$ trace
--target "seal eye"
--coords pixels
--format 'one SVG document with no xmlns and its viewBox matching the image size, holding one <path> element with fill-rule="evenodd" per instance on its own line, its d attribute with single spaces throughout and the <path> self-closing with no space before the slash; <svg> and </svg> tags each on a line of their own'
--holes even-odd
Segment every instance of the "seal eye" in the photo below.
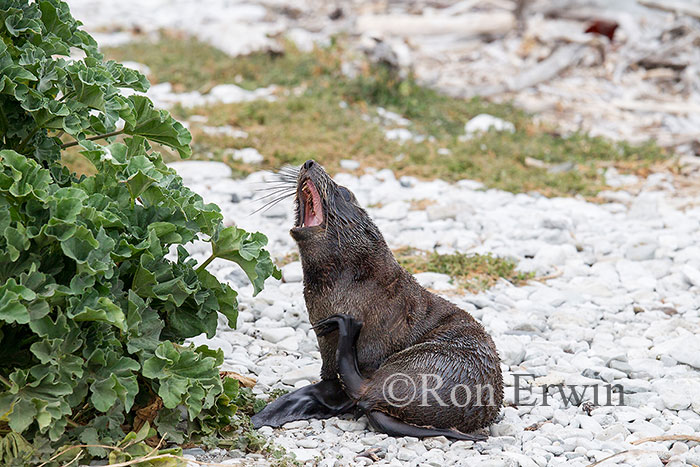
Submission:
<svg viewBox="0 0 700 467">
<path fill-rule="evenodd" d="M 345 201 L 350 202 L 352 201 L 352 195 L 350 191 L 346 188 L 342 186 L 339 186 L 339 191 L 342 197 Z"/>
</svg>

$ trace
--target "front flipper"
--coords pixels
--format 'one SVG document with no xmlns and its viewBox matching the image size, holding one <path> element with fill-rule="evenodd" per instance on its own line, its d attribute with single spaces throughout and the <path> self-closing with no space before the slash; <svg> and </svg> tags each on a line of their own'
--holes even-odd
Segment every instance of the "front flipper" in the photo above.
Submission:
<svg viewBox="0 0 700 467">
<path fill-rule="evenodd" d="M 336 314 L 315 323 L 313 327 L 319 337 L 325 336 L 337 330 L 338 334 L 338 341 L 336 353 L 336 359 L 339 377 L 345 391 L 351 399 L 356 400 L 360 399 L 364 390 L 365 379 L 359 369 L 356 346 L 356 342 L 359 336 L 362 326 L 361 322 L 349 315 L 345 314 Z"/>
<path fill-rule="evenodd" d="M 355 404 L 345 393 L 338 380 L 324 380 L 318 383 L 306 386 L 280 397 L 269 404 L 262 410 L 250 419 L 255 429 L 265 426 L 278 427 L 290 421 L 313 419 L 325 419 L 345 413 L 351 410 Z"/>
</svg>

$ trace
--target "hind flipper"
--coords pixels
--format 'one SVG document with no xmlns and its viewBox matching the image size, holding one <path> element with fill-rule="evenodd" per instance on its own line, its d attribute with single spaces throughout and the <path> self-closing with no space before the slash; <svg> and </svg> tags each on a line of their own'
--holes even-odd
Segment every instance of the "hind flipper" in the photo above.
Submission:
<svg viewBox="0 0 700 467">
<path fill-rule="evenodd" d="M 453 429 L 444 429 L 427 427 L 423 427 L 407 424 L 396 418 L 379 411 L 374 410 L 367 413 L 367 415 L 370 425 L 376 430 L 387 434 L 391 436 L 410 436 L 418 438 L 441 436 L 457 440 L 478 441 L 484 441 L 488 438 L 483 435 L 476 435 L 466 434 Z"/>
<path fill-rule="evenodd" d="M 324 419 L 343 414 L 348 412 L 354 408 L 355 404 L 345 393 L 338 380 L 324 380 L 318 383 L 306 386 L 280 397 L 269 404 L 257 414 L 251 417 L 251 421 L 255 429 L 265 426 L 278 427 L 290 421 L 313 419 Z"/>
</svg>

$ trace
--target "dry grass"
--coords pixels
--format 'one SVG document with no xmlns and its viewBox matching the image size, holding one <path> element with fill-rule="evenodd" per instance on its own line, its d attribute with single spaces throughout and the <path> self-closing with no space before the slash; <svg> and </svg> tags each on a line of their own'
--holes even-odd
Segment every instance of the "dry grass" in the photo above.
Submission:
<svg viewBox="0 0 700 467">
<path fill-rule="evenodd" d="M 614 165 L 626 173 L 645 171 L 655 162 L 665 158 L 666 154 L 653 144 L 634 146 L 579 134 L 563 137 L 552 129 L 535 124 L 531 117 L 507 104 L 490 103 L 480 99 L 463 100 L 446 97 L 416 83 L 412 78 L 401 79 L 384 68 L 364 66 L 357 77 L 351 79 L 342 74 L 340 65 L 348 53 L 338 42 L 326 49 L 301 54 L 290 45 L 282 55 L 259 53 L 233 59 L 205 44 L 178 36 L 168 36 L 157 42 L 134 43 L 104 51 L 109 58 L 142 62 L 150 67 L 152 81 L 171 81 L 178 89 L 206 91 L 216 84 L 232 81 L 248 89 L 275 84 L 281 87 L 277 101 L 214 105 L 193 109 L 174 108 L 172 113 L 182 121 L 193 115 L 205 115 L 210 126 L 231 125 L 249 133 L 245 139 L 207 135 L 196 125 L 192 124 L 194 158 L 225 161 L 239 176 L 261 169 L 276 169 L 285 164 L 299 164 L 310 158 L 318 160 L 332 173 L 340 171 L 339 160 L 351 158 L 359 161 L 363 167 L 390 168 L 398 175 L 412 175 L 427 179 L 439 178 L 450 181 L 468 178 L 483 181 L 487 186 L 515 192 L 537 191 L 548 196 L 576 195 L 593 196 L 604 187 L 601 166 Z M 408 129 L 415 134 L 433 137 L 419 143 L 386 141 L 382 125 L 373 121 L 379 106 L 398 113 L 412 122 Z M 515 134 L 490 132 L 467 141 L 460 141 L 464 123 L 479 113 L 487 113 L 512 121 L 516 128 Z M 262 166 L 250 166 L 231 159 L 229 149 L 253 147 L 266 157 Z M 572 162 L 573 170 L 557 173 L 525 164 L 529 157 L 551 165 Z"/>
</svg>

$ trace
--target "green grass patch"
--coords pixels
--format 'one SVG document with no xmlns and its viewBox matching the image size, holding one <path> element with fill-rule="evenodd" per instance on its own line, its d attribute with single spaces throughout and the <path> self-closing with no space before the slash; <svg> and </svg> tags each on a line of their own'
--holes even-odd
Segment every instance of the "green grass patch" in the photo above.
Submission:
<svg viewBox="0 0 700 467">
<path fill-rule="evenodd" d="M 426 252 L 409 248 L 402 248 L 394 251 L 395 256 L 400 265 L 413 274 L 423 272 L 432 272 L 446 274 L 452 278 L 458 286 L 471 292 L 477 292 L 485 290 L 493 286 L 501 277 L 518 286 L 535 276 L 531 273 L 516 272 L 516 263 L 510 260 L 494 256 L 490 254 L 484 255 L 474 254 L 470 255 L 461 253 L 442 255 L 435 252 Z"/>
<path fill-rule="evenodd" d="M 635 146 L 577 133 L 564 137 L 551 128 L 536 124 L 530 116 L 508 104 L 492 103 L 478 98 L 466 100 L 445 96 L 419 84 L 411 76 L 403 80 L 386 68 L 366 65 L 360 67 L 356 77 L 348 78 L 340 69 L 349 54 L 338 41 L 328 48 L 302 54 L 289 44 L 283 54 L 256 53 L 245 57 L 232 58 L 205 44 L 192 39 L 167 36 L 157 42 L 139 42 L 105 50 L 107 57 L 140 62 L 150 66 L 153 81 L 170 81 L 177 89 L 206 91 L 218 83 L 236 83 L 248 89 L 275 84 L 281 87 L 275 102 L 259 101 L 189 109 L 177 108 L 172 110 L 175 117 L 183 120 L 193 115 L 205 116 L 209 126 L 230 125 L 245 130 L 249 136 L 243 139 L 205 134 L 197 124 L 192 125 L 194 158 L 225 161 L 241 176 L 262 168 L 274 170 L 285 164 L 299 164 L 310 158 L 316 159 L 332 173 L 339 171 L 339 160 L 350 158 L 361 162 L 362 167 L 391 168 L 398 175 L 412 175 L 428 179 L 439 178 L 452 181 L 468 178 L 481 181 L 488 186 L 514 192 L 538 191 L 548 196 L 576 195 L 593 196 L 604 187 L 603 168 L 616 165 L 621 171 L 645 174 L 655 163 L 669 156 L 653 143 Z M 383 107 L 411 120 L 410 131 L 426 137 L 426 141 L 401 143 L 386 140 L 383 126 L 375 122 L 378 107 Z M 466 141 L 460 140 L 466 121 L 482 112 L 511 121 L 517 130 L 513 133 L 489 132 Z M 255 146 L 266 158 L 262 166 L 248 166 L 232 159 L 231 149 Z M 534 166 L 529 159 L 537 159 L 549 167 L 569 162 L 570 170 L 554 171 Z"/>
</svg>

